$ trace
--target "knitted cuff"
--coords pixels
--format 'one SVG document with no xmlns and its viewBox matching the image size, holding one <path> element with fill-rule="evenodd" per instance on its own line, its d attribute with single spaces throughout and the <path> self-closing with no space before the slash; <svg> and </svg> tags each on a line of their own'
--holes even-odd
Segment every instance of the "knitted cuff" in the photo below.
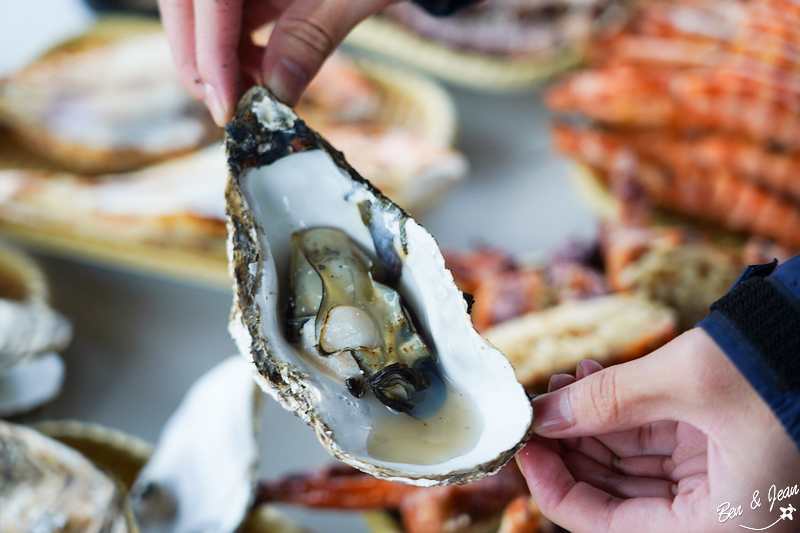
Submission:
<svg viewBox="0 0 800 533">
<path fill-rule="evenodd" d="M 784 282 L 786 276 L 770 275 L 778 264 L 774 263 L 747 267 L 742 275 L 727 294 L 712 305 L 709 316 L 697 325 L 709 334 L 770 406 L 800 447 L 800 302 L 793 287 L 788 287 Z M 800 262 L 800 258 L 795 258 L 790 266 L 797 267 Z"/>
<path fill-rule="evenodd" d="M 445 16 L 450 15 L 459 10 L 475 4 L 479 0 L 414 0 L 415 3 L 424 9 L 430 14 L 438 16 Z"/>
</svg>

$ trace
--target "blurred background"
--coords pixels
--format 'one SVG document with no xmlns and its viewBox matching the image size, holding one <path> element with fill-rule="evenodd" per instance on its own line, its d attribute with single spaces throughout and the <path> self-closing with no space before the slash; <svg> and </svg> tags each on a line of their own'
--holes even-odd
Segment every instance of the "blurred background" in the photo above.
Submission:
<svg viewBox="0 0 800 533">
<path fill-rule="evenodd" d="M 800 246 L 797 96 L 795 55 L 800 11 L 792 2 L 775 0 L 687 2 L 488 0 L 454 17 L 434 20 L 412 4 L 399 4 L 359 26 L 314 82 L 296 110 L 383 192 L 413 213 L 438 241 L 461 289 L 476 296 L 473 318 L 477 328 L 510 358 L 528 391 L 540 391 L 554 372 L 571 371 L 578 360 L 591 356 L 609 364 L 641 355 L 695 323 L 734 280 L 742 265 L 766 257 L 789 258 Z M 178 85 L 152 0 L 40 0 L 0 3 L 0 235 L 31 257 L 48 289 L 47 304 L 72 324 L 72 338 L 58 346 L 61 368 L 42 397 L 3 412 L 10 419 L 24 424 L 69 419 L 100 424 L 153 444 L 192 383 L 236 349 L 226 330 L 232 298 L 224 249 L 224 189 L 226 170 L 221 131 Z M 271 480 L 333 462 L 304 423 L 265 396 L 259 419 L 260 478 Z M 309 530 L 337 533 L 369 530 L 359 513 L 284 505 L 280 508 Z M 520 335 L 540 316 L 559 324 L 544 336 Z M 16 399 L 8 369 L 0 382 L 0 398 Z M 575 305 L 588 310 L 592 320 L 576 334 Z"/>
</svg>

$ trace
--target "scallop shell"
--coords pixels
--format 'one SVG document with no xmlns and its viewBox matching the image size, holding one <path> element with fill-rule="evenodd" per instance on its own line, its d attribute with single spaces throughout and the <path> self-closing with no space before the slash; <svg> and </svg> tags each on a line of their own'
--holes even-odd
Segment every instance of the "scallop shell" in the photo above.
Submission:
<svg viewBox="0 0 800 533">
<path fill-rule="evenodd" d="M 0 81 L 0 118 L 21 142 L 45 158 L 67 169 L 91 174 L 126 171 L 194 150 L 219 138 L 221 132 L 202 105 L 191 98 L 182 87 L 175 73 L 167 39 L 155 20 L 132 22 L 128 19 L 106 19 L 80 38 L 62 45 L 11 77 Z"/>
</svg>

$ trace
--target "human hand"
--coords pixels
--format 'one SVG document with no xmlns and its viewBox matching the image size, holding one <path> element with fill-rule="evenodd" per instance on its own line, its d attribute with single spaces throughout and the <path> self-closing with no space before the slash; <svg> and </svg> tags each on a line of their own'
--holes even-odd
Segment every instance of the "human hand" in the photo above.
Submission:
<svg viewBox="0 0 800 533">
<path fill-rule="evenodd" d="M 571 532 L 679 532 L 746 531 L 775 524 L 766 531 L 794 531 L 798 528 L 780 508 L 792 504 L 799 509 L 800 452 L 771 410 L 703 329 L 694 328 L 646 357 L 602 370 L 598 363 L 582 361 L 575 376 L 559 375 L 551 380 L 551 392 L 534 399 L 534 429 L 538 435 L 517 456 L 533 497 L 543 514 Z"/>
<path fill-rule="evenodd" d="M 223 126 L 232 116 L 236 101 L 245 89 L 257 83 L 262 83 L 287 105 L 295 105 L 301 94 L 326 59 L 355 25 L 369 16 L 378 12 L 395 0 L 158 0 L 163 25 L 168 36 L 181 82 L 193 97 L 206 103 L 216 123 Z M 253 43 L 251 37 L 253 31 L 273 20 L 275 25 L 266 49 Z"/>
</svg>

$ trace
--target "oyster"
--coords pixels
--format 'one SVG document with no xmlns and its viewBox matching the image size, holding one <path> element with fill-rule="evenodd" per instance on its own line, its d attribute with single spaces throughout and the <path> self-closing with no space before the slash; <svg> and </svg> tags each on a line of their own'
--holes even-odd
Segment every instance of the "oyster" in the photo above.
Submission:
<svg viewBox="0 0 800 533">
<path fill-rule="evenodd" d="M 523 444 L 528 435 L 533 410 L 507 359 L 474 331 L 462 293 L 457 288 L 434 239 L 420 225 L 354 171 L 330 145 L 263 88 L 253 88 L 243 98 L 226 132 L 231 174 L 226 195 L 229 232 L 228 250 L 235 287 L 230 330 L 241 352 L 253 361 L 261 387 L 314 428 L 321 442 L 338 459 L 377 476 L 422 485 L 466 483 L 496 472 Z"/>
<path fill-rule="evenodd" d="M 0 530 L 7 533 L 52 532 L 95 532 L 124 533 L 136 530 L 126 506 L 122 491 L 113 480 L 78 452 L 29 428 L 0 421 Z"/>
</svg>

